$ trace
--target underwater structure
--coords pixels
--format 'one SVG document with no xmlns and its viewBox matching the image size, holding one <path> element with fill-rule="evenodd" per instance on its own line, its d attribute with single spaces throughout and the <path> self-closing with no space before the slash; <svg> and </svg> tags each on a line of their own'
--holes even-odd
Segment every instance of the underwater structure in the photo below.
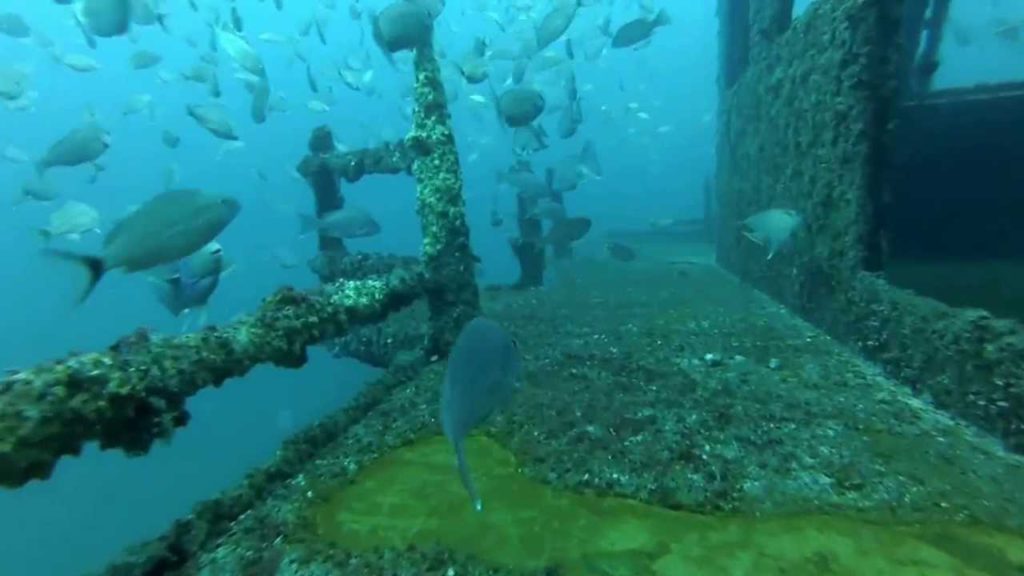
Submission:
<svg viewBox="0 0 1024 576">
<path fill-rule="evenodd" d="M 342 185 L 370 174 L 411 174 L 417 181 L 417 208 L 424 234 L 421 258 L 349 253 L 342 241 L 324 236 L 311 266 L 324 283 L 314 292 L 280 289 L 250 315 L 223 326 L 176 337 L 134 332 L 102 352 L 81 354 L 6 375 L 0 382 L 0 484 L 12 488 L 49 477 L 58 459 L 79 453 L 87 441 L 138 456 L 188 422 L 185 399 L 264 363 L 299 369 L 314 344 L 386 369 L 352 403 L 287 440 L 272 461 L 107 567 L 107 576 L 191 574 L 572 574 L 731 574 L 744 567 L 766 574 L 1008 574 L 1024 569 L 1024 492 L 1024 461 L 951 414 L 999 438 L 1016 451 L 1024 450 L 1020 324 L 981 311 L 956 309 L 887 283 L 883 207 L 894 140 L 889 122 L 902 106 L 898 88 L 905 3 L 886 0 L 819 0 L 796 22 L 790 0 L 720 0 L 722 51 L 720 139 L 712 216 L 720 267 L 693 265 L 683 297 L 675 270 L 640 268 L 628 272 L 580 263 L 583 281 L 562 291 L 478 291 L 464 213 L 460 169 L 437 60 L 428 46 L 414 52 L 415 102 L 412 131 L 404 140 L 368 150 L 338 153 L 328 128 L 314 130 L 300 166 L 320 215 L 345 206 Z M 461 492 L 436 420 L 440 365 L 462 324 L 482 310 L 499 319 L 525 344 L 528 381 L 514 409 L 467 445 L 492 513 L 474 513 Z M 730 224 L 763 208 L 780 204 L 801 211 L 807 223 L 797 245 L 770 260 Z M 520 255 L 523 287 L 542 283 L 545 250 Z M 520 208 L 520 237 L 536 239 L 540 232 Z"/>
<path fill-rule="evenodd" d="M 791 2 L 750 2 L 749 23 L 727 17 L 722 36 L 748 35 L 748 42 L 725 42 L 717 180 L 722 227 L 767 206 L 789 206 L 804 215 L 806 249 L 791 251 L 783 263 L 765 261 L 763 255 L 736 235 L 721 234 L 718 244 L 719 263 L 886 368 L 895 379 L 932 398 L 936 404 L 996 435 L 1017 453 L 1024 450 L 1024 329 L 1017 319 L 999 318 L 980 308 L 955 308 L 888 283 L 885 273 L 895 254 L 912 250 L 911 242 L 935 242 L 937 236 L 961 238 L 961 247 L 995 256 L 1008 248 L 1000 221 L 1010 216 L 1006 206 L 1020 201 L 1001 184 L 1020 175 L 1018 167 L 998 175 L 982 166 L 1012 152 L 1006 141 L 1024 113 L 1024 101 L 1012 87 L 985 87 L 924 95 L 921 69 L 934 71 L 938 43 L 949 2 L 815 2 L 797 22 L 789 23 Z M 935 182 L 944 163 L 978 180 L 969 192 L 939 197 Z M 953 229 L 943 227 L 935 212 L 969 220 Z M 926 35 L 920 52 L 908 48 L 904 38 L 918 39 Z M 729 2 L 726 14 L 742 10 L 743 1 Z M 1016 124 L 994 131 L 996 124 L 1015 116 Z M 984 180 L 1003 179 L 990 188 Z M 916 86 L 901 93 L 899 86 Z"/>
</svg>

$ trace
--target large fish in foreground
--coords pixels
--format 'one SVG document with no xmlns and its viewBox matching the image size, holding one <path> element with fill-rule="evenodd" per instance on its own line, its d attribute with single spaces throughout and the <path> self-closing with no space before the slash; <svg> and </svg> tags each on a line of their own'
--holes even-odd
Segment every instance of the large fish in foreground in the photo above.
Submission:
<svg viewBox="0 0 1024 576">
<path fill-rule="evenodd" d="M 97 256 L 48 249 L 49 255 L 77 262 L 86 267 L 90 275 L 89 285 L 79 300 L 84 301 L 91 293 L 96 285 L 109 270 L 121 268 L 130 273 L 145 270 L 180 260 L 194 253 L 216 238 L 238 214 L 241 205 L 234 198 L 212 194 L 194 189 L 181 189 L 162 192 L 144 203 L 132 213 L 117 223 L 104 238 L 102 253 Z"/>
<path fill-rule="evenodd" d="M 460 478 L 471 499 L 475 510 L 482 511 L 482 501 L 473 483 L 464 450 L 464 441 L 471 431 L 486 420 L 493 412 L 507 404 L 519 383 L 521 364 L 519 349 L 513 337 L 494 321 L 481 317 L 476 317 L 465 325 L 456 340 L 449 356 L 441 394 L 441 420 L 444 433 L 454 447 Z"/>
</svg>

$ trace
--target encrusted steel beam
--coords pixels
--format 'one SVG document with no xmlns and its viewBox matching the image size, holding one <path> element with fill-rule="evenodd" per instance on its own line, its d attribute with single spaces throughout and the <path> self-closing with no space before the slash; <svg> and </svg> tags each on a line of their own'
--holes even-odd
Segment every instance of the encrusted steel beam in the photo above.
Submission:
<svg viewBox="0 0 1024 576">
<path fill-rule="evenodd" d="M 422 296 L 425 276 L 418 266 L 359 281 L 330 283 L 314 294 L 284 288 L 266 299 L 256 312 L 224 326 L 176 337 L 156 336 L 141 330 L 118 341 L 106 352 L 80 354 L 8 375 L 0 381 L 0 486 L 18 487 L 34 479 L 47 479 L 61 456 L 78 454 L 86 442 L 97 441 L 103 449 L 120 448 L 130 455 L 146 454 L 155 440 L 170 437 L 175 429 L 189 422 L 184 402 L 203 388 L 219 386 L 229 378 L 242 376 L 258 364 L 267 363 L 296 369 L 306 363 L 308 346 L 347 334 L 354 327 L 378 322 Z"/>
</svg>

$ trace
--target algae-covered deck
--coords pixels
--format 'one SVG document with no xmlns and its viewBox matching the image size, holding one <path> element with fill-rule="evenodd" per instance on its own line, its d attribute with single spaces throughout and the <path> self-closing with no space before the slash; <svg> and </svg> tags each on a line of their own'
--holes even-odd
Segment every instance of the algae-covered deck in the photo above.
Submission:
<svg viewBox="0 0 1024 576">
<path fill-rule="evenodd" d="M 444 362 L 435 362 L 418 372 L 416 360 L 402 361 L 345 409 L 285 444 L 275 461 L 233 491 L 203 505 L 160 540 L 146 545 L 107 573 L 160 573 L 161 563 L 186 564 L 185 574 L 571 574 L 582 575 L 705 574 L 1020 574 L 1024 569 L 1024 460 L 937 410 L 813 327 L 708 262 L 692 257 L 670 264 L 661 259 L 634 262 L 580 261 L 560 270 L 558 284 L 542 290 L 485 292 L 483 310 L 513 331 L 524 353 L 525 385 L 511 405 L 470 441 L 468 455 L 484 501 L 484 512 L 475 513 L 460 484 L 450 448 L 440 435 L 438 400 Z"/>
</svg>

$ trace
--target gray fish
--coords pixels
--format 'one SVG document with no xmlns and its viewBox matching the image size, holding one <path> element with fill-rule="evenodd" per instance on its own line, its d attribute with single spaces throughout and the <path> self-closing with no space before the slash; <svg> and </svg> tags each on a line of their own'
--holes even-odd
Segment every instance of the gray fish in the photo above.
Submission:
<svg viewBox="0 0 1024 576">
<path fill-rule="evenodd" d="M 327 235 L 345 239 L 371 237 L 380 233 L 381 227 L 369 212 L 359 207 L 351 205 L 328 213 L 319 218 L 309 215 L 300 215 L 300 236 L 316 230 Z"/>
<path fill-rule="evenodd" d="M 49 202 L 55 200 L 58 196 L 58 192 L 51 186 L 45 182 L 41 181 L 25 181 L 21 187 L 20 194 L 15 201 L 17 203 L 32 200 L 39 202 Z"/>
<path fill-rule="evenodd" d="M 434 20 L 437 16 L 428 7 L 409 0 L 396 0 L 372 17 L 372 31 L 374 40 L 389 59 L 391 54 L 429 44 L 432 38 Z"/>
<path fill-rule="evenodd" d="M 535 29 L 536 47 L 537 52 L 542 51 L 560 38 L 568 30 L 574 19 L 579 6 L 578 0 L 556 0 L 555 5 L 544 17 Z"/>
<path fill-rule="evenodd" d="M 132 5 L 131 10 L 132 24 L 140 26 L 150 26 L 154 24 L 158 24 L 164 32 L 169 32 L 165 20 L 164 13 L 158 10 L 155 0 L 131 0 Z"/>
<path fill-rule="evenodd" d="M 611 44 L 612 48 L 624 48 L 633 46 L 645 41 L 650 38 L 654 31 L 659 27 L 671 24 L 671 19 L 665 10 L 661 9 L 654 17 L 648 19 L 643 17 L 637 18 L 621 26 L 612 36 Z M 607 34 L 607 22 L 605 22 L 605 29 Z"/>
<path fill-rule="evenodd" d="M 515 128 L 513 132 L 513 151 L 520 156 L 526 156 L 545 149 L 548 147 L 547 140 L 547 132 L 540 123 Z"/>
<path fill-rule="evenodd" d="M 17 39 L 24 39 L 30 37 L 32 33 L 31 29 L 20 15 L 11 12 L 0 13 L 0 34 Z"/>
<path fill-rule="evenodd" d="M 239 138 L 232 125 L 224 107 L 216 104 L 188 104 L 186 108 L 188 115 L 194 119 L 197 123 L 217 138 L 230 141 L 237 141 Z"/>
<path fill-rule="evenodd" d="M 129 273 L 141 271 L 177 261 L 192 254 L 213 240 L 230 224 L 240 211 L 240 203 L 233 198 L 209 193 L 194 189 L 181 189 L 162 192 L 148 200 L 114 226 L 105 236 L 101 256 L 85 255 L 57 250 L 47 250 L 48 255 L 73 261 L 87 268 L 90 277 L 88 286 L 78 301 L 84 301 L 107 272 L 120 267 Z"/>
<path fill-rule="evenodd" d="M 138 50 L 132 54 L 129 60 L 130 66 L 135 70 L 141 70 L 151 68 L 161 63 L 163 58 L 160 54 L 147 50 Z"/>
<path fill-rule="evenodd" d="M 548 169 L 547 174 L 548 184 L 554 192 L 567 192 L 577 189 L 580 184 L 589 178 L 600 178 L 602 174 L 602 169 L 597 157 L 596 150 L 592 142 L 588 140 L 584 144 L 579 154 L 567 157 Z"/>
<path fill-rule="evenodd" d="M 270 96 L 270 89 L 269 82 L 264 78 L 260 78 L 253 89 L 252 98 L 250 109 L 250 116 L 254 123 L 262 125 L 266 120 Z"/>
<path fill-rule="evenodd" d="M 793 210 L 776 208 L 762 211 L 747 218 L 741 222 L 742 233 L 755 243 L 767 247 L 769 251 L 767 258 L 769 261 L 779 249 L 787 244 L 795 230 L 802 224 L 803 220 L 799 213 Z"/>
<path fill-rule="evenodd" d="M 26 94 L 29 84 L 29 76 L 27 72 L 19 68 L 12 66 L 0 64 L 0 99 L 11 101 L 16 101 Z"/>
<path fill-rule="evenodd" d="M 478 84 L 486 80 L 489 76 L 489 64 L 486 57 L 487 51 L 487 42 L 485 38 L 477 37 L 471 50 L 458 65 L 459 70 L 466 81 L 470 84 Z"/>
<path fill-rule="evenodd" d="M 606 242 L 606 251 L 610 257 L 616 260 L 624 262 L 629 262 L 636 259 L 636 251 L 631 247 L 623 243 L 612 241 Z"/>
<path fill-rule="evenodd" d="M 518 167 L 514 167 L 504 172 L 497 172 L 496 177 L 498 182 L 511 186 L 517 190 L 517 194 L 530 201 L 549 196 L 551 195 L 551 190 L 545 180 L 539 177 L 530 170 Z"/>
<path fill-rule="evenodd" d="M 167 148 L 171 149 L 175 149 L 179 146 L 180 142 L 180 136 L 168 129 L 163 129 L 161 136 L 161 141 Z"/>
<path fill-rule="evenodd" d="M 583 238 L 590 230 L 592 226 L 592 221 L 586 217 L 567 217 L 553 222 L 551 227 L 541 242 L 546 245 L 569 245 Z"/>
<path fill-rule="evenodd" d="M 36 164 L 36 170 L 39 175 L 43 175 L 48 170 L 53 167 L 71 167 L 94 162 L 106 152 L 111 143 L 110 134 L 94 121 L 88 121 L 83 126 L 73 129 L 51 145 L 45 154 Z"/>
<path fill-rule="evenodd" d="M 575 135 L 579 126 L 583 120 L 582 111 L 578 95 L 575 74 L 570 72 L 566 82 L 568 104 L 564 109 L 559 119 L 558 128 L 559 136 L 563 139 L 568 139 Z"/>
<path fill-rule="evenodd" d="M 75 13 L 78 21 L 84 32 L 89 35 L 106 38 L 124 35 L 129 31 L 132 21 L 132 0 L 83 0 L 76 6 Z"/>
<path fill-rule="evenodd" d="M 525 126 L 535 121 L 545 109 L 546 102 L 542 93 L 533 88 L 517 86 L 507 90 L 498 97 L 496 101 L 499 115 L 506 125 L 513 128 Z"/>
<path fill-rule="evenodd" d="M 464 441 L 471 431 L 490 417 L 493 412 L 507 404 L 520 384 L 521 366 L 520 353 L 515 339 L 498 324 L 488 318 L 476 317 L 463 327 L 450 352 L 441 393 L 441 405 L 440 414 L 443 431 L 453 446 L 461 481 L 470 496 L 474 510 L 482 511 L 482 501 L 473 482 L 464 451 Z"/>
</svg>

